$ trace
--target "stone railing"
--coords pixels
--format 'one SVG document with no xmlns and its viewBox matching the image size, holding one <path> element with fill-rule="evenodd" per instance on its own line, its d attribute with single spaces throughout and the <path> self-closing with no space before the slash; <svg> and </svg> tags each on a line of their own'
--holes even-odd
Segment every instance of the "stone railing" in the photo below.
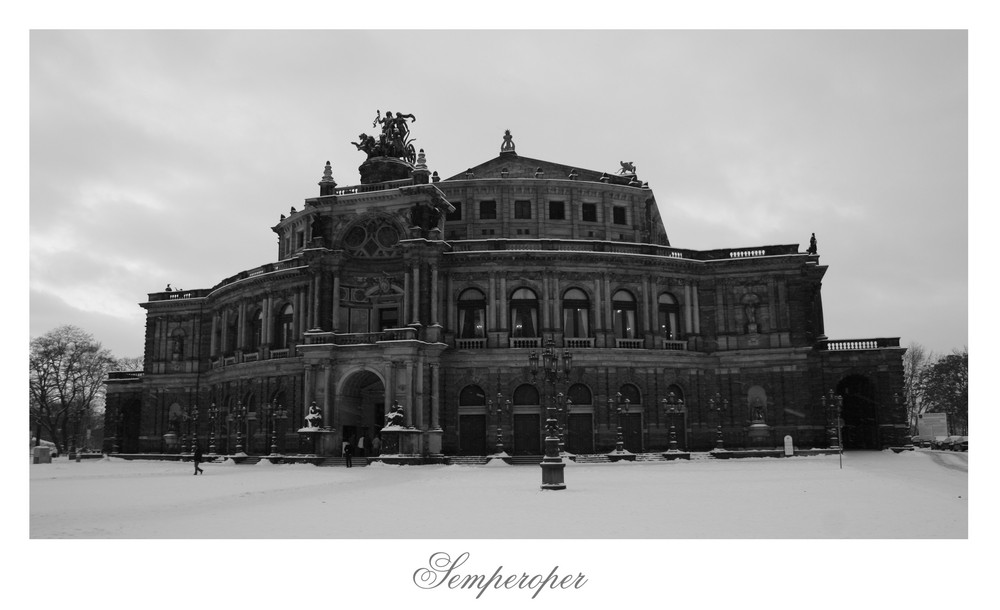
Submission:
<svg viewBox="0 0 1000 610">
<path fill-rule="evenodd" d="M 895 338 L 882 338 L 862 339 L 840 340 L 828 340 L 817 342 L 814 349 L 824 351 L 869 350 L 887 348 L 899 348 L 899 337 Z"/>
<path fill-rule="evenodd" d="M 145 374 L 141 371 L 112 371 L 108 373 L 108 380 L 118 380 L 141 379 Z"/>
<path fill-rule="evenodd" d="M 522 239 L 497 238 L 493 239 L 458 240 L 451 242 L 451 252 L 446 254 L 469 252 L 504 251 L 567 251 L 642 255 L 707 261 L 782 255 L 798 254 L 798 245 L 783 245 L 702 251 L 683 249 L 653 244 L 595 240 L 547 239 Z"/>
<path fill-rule="evenodd" d="M 596 340 L 592 337 L 588 338 L 568 338 L 564 338 L 564 347 L 572 349 L 584 349 L 593 348 Z"/>
<path fill-rule="evenodd" d="M 249 352 L 243 354 L 242 360 L 244 363 L 249 362 L 254 362 L 259 360 L 259 352 Z"/>
<path fill-rule="evenodd" d="M 685 341 L 665 340 L 663 344 L 663 349 L 668 350 L 683 351 L 688 349 L 688 343 Z"/>
<path fill-rule="evenodd" d="M 517 338 L 510 338 L 509 340 L 511 348 L 540 348 L 542 340 L 538 337 L 519 337 Z"/>
<path fill-rule="evenodd" d="M 615 338 L 616 348 L 625 349 L 642 349 L 644 346 L 644 339 L 637 339 Z"/>
<path fill-rule="evenodd" d="M 333 195 L 337 196 L 380 191 L 393 189 L 413 185 L 415 181 L 411 178 L 399 180 L 357 185 L 347 186 L 334 189 Z"/>
<path fill-rule="evenodd" d="M 286 348 L 281 349 L 273 349 L 269 351 L 269 359 L 285 358 L 289 356 L 290 349 Z"/>
<path fill-rule="evenodd" d="M 487 338 L 456 338 L 456 349 L 485 349 L 487 346 Z"/>
<path fill-rule="evenodd" d="M 381 341 L 388 341 L 411 340 L 417 339 L 417 329 L 405 327 L 403 328 L 391 328 L 378 332 L 356 333 L 338 333 L 326 331 L 306 331 L 305 336 L 305 343 L 309 345 L 330 344 L 343 346 L 348 345 L 371 345 Z"/>
</svg>

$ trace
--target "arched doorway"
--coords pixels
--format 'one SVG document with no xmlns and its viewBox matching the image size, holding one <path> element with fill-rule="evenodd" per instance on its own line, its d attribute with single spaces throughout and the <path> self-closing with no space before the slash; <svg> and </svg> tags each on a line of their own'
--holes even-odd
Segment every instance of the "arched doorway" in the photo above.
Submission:
<svg viewBox="0 0 1000 610">
<path fill-rule="evenodd" d="M 343 442 L 351 442 L 355 448 L 355 455 L 361 456 L 370 454 L 371 443 L 385 425 L 385 386 L 380 376 L 369 370 L 358 370 L 346 376 L 341 384 L 335 403 L 337 411 L 334 418 L 342 443 L 336 450 L 337 456 L 342 454 Z M 357 450 L 359 438 L 364 438 L 364 451 Z"/>
<path fill-rule="evenodd" d="M 120 428 L 116 433 L 120 434 L 119 449 L 122 453 L 140 453 L 140 448 L 139 441 L 141 417 L 141 401 L 137 399 L 133 399 L 121 406 L 121 420 L 119 424 Z"/>
<path fill-rule="evenodd" d="M 837 386 L 837 393 L 843 397 L 841 416 L 843 422 L 841 443 L 845 449 L 881 449 L 878 429 L 879 421 L 879 407 L 876 397 L 875 385 L 866 377 L 861 375 L 852 375 L 843 379 Z"/>
</svg>

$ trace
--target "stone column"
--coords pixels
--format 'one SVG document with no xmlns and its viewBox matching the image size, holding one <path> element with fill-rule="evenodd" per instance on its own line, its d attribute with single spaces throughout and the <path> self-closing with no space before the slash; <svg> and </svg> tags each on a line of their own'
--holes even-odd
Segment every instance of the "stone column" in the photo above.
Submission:
<svg viewBox="0 0 1000 610">
<path fill-rule="evenodd" d="M 508 329 L 509 321 L 506 275 L 501 274 L 499 278 L 499 295 L 496 297 L 498 302 L 498 308 L 499 324 L 498 328 L 505 329 L 509 331 L 514 329 Z M 490 280 L 495 282 L 495 276 Z"/>
<path fill-rule="evenodd" d="M 425 429 L 424 407 L 425 403 L 424 388 L 424 377 L 425 367 L 424 356 L 419 356 L 417 362 L 417 366 L 415 372 L 415 389 L 414 393 L 416 405 L 414 409 L 415 415 L 415 424 L 418 429 L 423 430 Z"/>
<path fill-rule="evenodd" d="M 439 325 L 441 320 L 439 314 L 439 295 L 438 287 L 439 277 L 437 264 L 435 263 L 431 269 L 431 316 L 430 323 L 433 325 Z"/>
<path fill-rule="evenodd" d="M 411 321 L 409 318 L 410 314 L 411 288 L 410 272 L 407 268 L 404 272 L 403 308 L 401 315 L 400 326 L 407 326 Z"/>
<path fill-rule="evenodd" d="M 246 341 L 245 333 L 246 325 L 246 302 L 240 302 L 238 308 L 237 340 L 237 349 L 241 351 L 245 349 Z"/>
<path fill-rule="evenodd" d="M 685 331 L 690 332 L 694 326 L 694 321 L 693 308 L 694 306 L 692 292 L 692 288 L 690 284 L 684 284 L 684 301 L 685 305 L 684 309 L 685 313 Z"/>
<path fill-rule="evenodd" d="M 335 333 L 339 330 L 340 318 L 340 276 L 339 271 L 334 277 L 332 308 L 333 306 L 332 315 L 332 329 Z"/>
<path fill-rule="evenodd" d="M 440 428 L 440 397 L 439 364 L 431 364 L 431 428 L 436 430 Z"/>
<path fill-rule="evenodd" d="M 395 363 L 391 361 L 387 361 L 384 363 L 385 379 L 385 402 L 383 411 L 383 415 L 387 414 L 396 399 L 395 392 Z"/>
<path fill-rule="evenodd" d="M 699 311 L 698 288 L 697 283 L 692 286 L 693 313 L 694 319 L 694 332 L 696 335 L 700 335 L 700 316 Z"/>
<path fill-rule="evenodd" d="M 304 371 L 304 385 L 303 392 L 305 407 L 306 412 L 314 399 L 313 382 L 313 365 L 306 365 Z"/>
<path fill-rule="evenodd" d="M 404 409 L 406 426 L 410 427 L 414 426 L 414 413 L 420 407 L 417 403 L 413 382 L 414 363 L 410 360 L 405 361 L 405 373 L 406 385 L 408 386 L 406 395 L 409 397 L 410 404 Z"/>
<path fill-rule="evenodd" d="M 420 263 L 418 260 L 413 267 L 412 298 L 413 317 L 412 324 L 420 324 L 420 304 L 421 300 L 420 295 Z"/>
<path fill-rule="evenodd" d="M 331 380 L 332 372 L 330 363 L 322 365 L 322 373 L 324 392 L 322 410 L 324 422 L 329 422 L 325 425 L 333 426 L 332 409 L 333 404 L 332 395 L 332 385 Z"/>
<path fill-rule="evenodd" d="M 216 335 L 219 319 L 219 315 L 213 312 L 212 319 L 211 327 L 210 346 L 210 356 L 212 357 L 216 356 L 218 347 L 216 339 Z"/>
<path fill-rule="evenodd" d="M 540 323 L 539 336 L 543 336 L 545 333 L 540 331 L 552 330 L 551 317 L 551 300 L 550 296 L 551 288 L 551 278 L 549 272 L 544 272 L 542 279 L 542 294 L 540 299 L 541 317 Z"/>
<path fill-rule="evenodd" d="M 318 314 L 319 308 L 319 278 L 318 273 L 313 276 L 311 284 L 311 293 L 310 318 L 309 328 L 319 328 L 319 318 Z"/>
</svg>

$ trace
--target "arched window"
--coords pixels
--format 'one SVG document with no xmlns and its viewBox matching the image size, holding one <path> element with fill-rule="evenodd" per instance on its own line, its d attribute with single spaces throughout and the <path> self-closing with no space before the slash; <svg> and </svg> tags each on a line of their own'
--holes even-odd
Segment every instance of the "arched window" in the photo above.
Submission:
<svg viewBox="0 0 1000 610">
<path fill-rule="evenodd" d="M 658 330 L 661 336 L 667 340 L 680 340 L 680 332 L 678 318 L 679 308 L 676 299 L 669 293 L 662 293 L 658 299 Z"/>
<path fill-rule="evenodd" d="M 250 315 L 247 325 L 247 350 L 254 351 L 259 348 L 261 343 L 262 321 L 262 310 L 258 309 Z"/>
<path fill-rule="evenodd" d="M 638 405 L 642 403 L 641 395 L 639 389 L 633 384 L 623 384 L 619 391 L 621 394 L 623 399 L 628 399 L 631 405 Z"/>
<path fill-rule="evenodd" d="M 463 291 L 458 297 L 458 338 L 485 338 L 486 300 L 484 294 L 475 288 L 470 288 Z"/>
<path fill-rule="evenodd" d="M 294 339 L 293 320 L 293 306 L 287 303 L 278 313 L 275 318 L 275 331 L 274 341 L 275 349 L 286 349 L 290 347 Z"/>
<path fill-rule="evenodd" d="M 486 397 L 484 392 L 480 386 L 476 385 L 467 385 L 460 391 L 459 398 L 459 406 L 485 406 L 486 402 Z"/>
<path fill-rule="evenodd" d="M 584 384 L 574 384 L 567 390 L 567 396 L 574 406 L 587 405 L 591 405 L 593 401 L 591 390 Z"/>
<path fill-rule="evenodd" d="M 637 322 L 637 318 L 636 314 L 637 310 L 635 299 L 632 294 L 624 290 L 619 290 L 612 296 L 613 326 L 615 337 L 622 339 L 635 339 L 638 335 Z"/>
<path fill-rule="evenodd" d="M 511 337 L 538 337 L 538 302 L 537 297 L 533 291 L 527 288 L 520 288 L 513 293 L 510 300 Z"/>
<path fill-rule="evenodd" d="M 590 336 L 589 329 L 589 301 L 586 294 L 581 289 L 573 288 L 566 291 L 563 296 L 563 326 L 564 336 L 570 338 L 586 338 Z"/>
<path fill-rule="evenodd" d="M 515 389 L 513 396 L 513 405 L 540 405 L 540 400 L 538 390 L 533 386 L 529 384 L 522 384 Z"/>
<path fill-rule="evenodd" d="M 238 338 L 239 320 L 239 311 L 234 309 L 229 312 L 228 316 L 226 334 L 226 343 L 225 350 L 226 354 L 231 355 L 236 352 Z"/>
</svg>

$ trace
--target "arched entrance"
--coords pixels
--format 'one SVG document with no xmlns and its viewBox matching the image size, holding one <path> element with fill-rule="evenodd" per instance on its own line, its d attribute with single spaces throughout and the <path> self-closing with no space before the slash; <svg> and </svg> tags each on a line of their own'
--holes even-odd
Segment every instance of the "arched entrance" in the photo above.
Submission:
<svg viewBox="0 0 1000 610">
<path fill-rule="evenodd" d="M 141 451 L 139 443 L 141 416 L 141 401 L 137 399 L 133 399 L 121 406 L 121 419 L 117 433 L 121 435 L 119 442 L 119 450 L 123 453 L 137 453 Z"/>
<path fill-rule="evenodd" d="M 380 376 L 369 370 L 360 370 L 349 374 L 342 382 L 335 403 L 337 412 L 333 418 L 342 442 L 351 442 L 355 448 L 355 455 L 363 457 L 371 454 L 371 445 L 373 438 L 380 435 L 380 430 L 385 426 L 385 386 Z M 359 438 L 364 438 L 364 450 L 357 449 Z M 342 454 L 342 445 L 336 451 L 337 456 Z"/>
<path fill-rule="evenodd" d="M 875 385 L 866 377 L 862 375 L 851 375 L 843 379 L 837 386 L 837 393 L 843 397 L 841 416 L 843 421 L 842 434 L 842 444 L 845 449 L 880 449 L 879 428 L 879 405 L 876 399 Z"/>
</svg>

